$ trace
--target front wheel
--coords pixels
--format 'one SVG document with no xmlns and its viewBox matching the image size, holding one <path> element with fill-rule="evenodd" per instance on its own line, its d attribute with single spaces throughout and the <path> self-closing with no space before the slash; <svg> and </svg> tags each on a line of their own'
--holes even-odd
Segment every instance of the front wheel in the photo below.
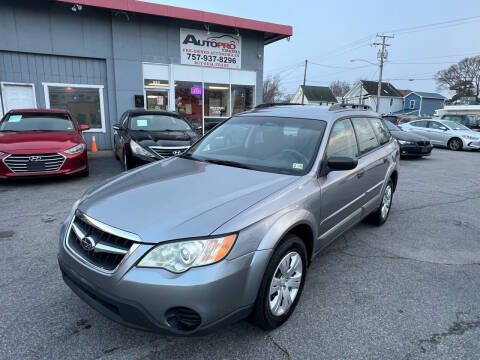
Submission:
<svg viewBox="0 0 480 360">
<path fill-rule="evenodd" d="M 124 171 L 128 171 L 131 168 L 130 163 L 128 156 L 127 151 L 128 150 L 124 149 L 123 154 L 123 161 Z"/>
<path fill-rule="evenodd" d="M 259 291 L 251 319 L 256 325 L 266 330 L 272 330 L 281 325 L 288 319 L 294 310 L 299 300 L 303 289 L 307 267 L 307 252 L 304 243 L 298 236 L 292 235 L 288 235 L 275 250 L 270 260 L 264 275 Z"/>
<path fill-rule="evenodd" d="M 451 139 L 450 139 L 447 145 L 450 150 L 457 151 L 462 149 L 463 144 L 461 139 L 457 138 L 453 138 Z"/>
</svg>

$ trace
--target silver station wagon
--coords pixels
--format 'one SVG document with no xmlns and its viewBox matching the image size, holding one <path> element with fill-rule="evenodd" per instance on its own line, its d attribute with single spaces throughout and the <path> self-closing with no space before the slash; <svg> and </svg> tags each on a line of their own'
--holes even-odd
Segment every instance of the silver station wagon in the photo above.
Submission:
<svg viewBox="0 0 480 360">
<path fill-rule="evenodd" d="M 364 106 L 343 104 L 330 107 L 292 105 L 260 106 L 250 111 L 236 115 L 215 128 L 181 155 L 140 167 L 120 175 L 90 190 L 74 205 L 61 230 L 58 260 L 65 283 L 88 304 L 112 320 L 136 328 L 179 335 L 199 335 L 222 325 L 248 317 L 261 328 L 270 330 L 284 323 L 294 311 L 304 287 L 308 266 L 316 254 L 344 232 L 365 218 L 377 225 L 383 224 L 388 218 L 399 170 L 399 147 L 377 113 Z"/>
</svg>

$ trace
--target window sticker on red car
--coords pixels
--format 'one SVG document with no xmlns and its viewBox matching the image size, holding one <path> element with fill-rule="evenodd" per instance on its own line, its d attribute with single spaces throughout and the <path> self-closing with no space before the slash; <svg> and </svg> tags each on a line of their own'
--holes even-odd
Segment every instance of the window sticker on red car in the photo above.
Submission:
<svg viewBox="0 0 480 360">
<path fill-rule="evenodd" d="M 10 115 L 8 119 L 8 122 L 20 122 L 22 118 L 22 115 Z"/>
</svg>

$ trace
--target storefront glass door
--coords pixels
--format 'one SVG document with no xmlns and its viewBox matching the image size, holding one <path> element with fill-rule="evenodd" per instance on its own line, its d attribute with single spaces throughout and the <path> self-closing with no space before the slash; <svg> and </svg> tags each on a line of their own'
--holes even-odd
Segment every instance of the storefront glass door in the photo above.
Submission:
<svg viewBox="0 0 480 360">
<path fill-rule="evenodd" d="M 146 93 L 146 109 L 149 110 L 168 110 L 168 90 L 148 90 L 147 88 Z"/>
</svg>

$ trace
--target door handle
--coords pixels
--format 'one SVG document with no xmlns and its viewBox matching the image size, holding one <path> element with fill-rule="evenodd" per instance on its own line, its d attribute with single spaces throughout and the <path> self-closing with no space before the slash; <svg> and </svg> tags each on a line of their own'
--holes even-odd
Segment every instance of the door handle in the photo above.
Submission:
<svg viewBox="0 0 480 360">
<path fill-rule="evenodd" d="M 363 170 L 361 170 L 356 173 L 357 178 L 360 178 L 364 175 L 365 171 Z"/>
</svg>

